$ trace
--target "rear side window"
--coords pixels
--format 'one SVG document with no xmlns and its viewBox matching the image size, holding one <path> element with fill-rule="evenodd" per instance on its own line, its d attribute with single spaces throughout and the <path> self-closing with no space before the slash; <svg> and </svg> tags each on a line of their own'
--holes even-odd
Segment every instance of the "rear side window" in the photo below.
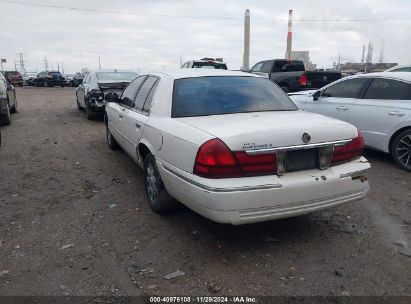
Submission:
<svg viewBox="0 0 411 304">
<path fill-rule="evenodd" d="M 143 107 L 143 111 L 146 112 L 150 112 L 152 102 L 154 94 L 156 90 L 157 86 L 159 82 L 159 80 L 158 78 L 152 87 L 146 100 Z"/>
<path fill-rule="evenodd" d="M 274 64 L 274 72 L 282 72 L 301 71 L 305 71 L 305 70 L 303 62 L 299 61 L 294 61 L 280 60 L 276 60 Z"/>
<path fill-rule="evenodd" d="M 153 76 L 149 76 L 139 90 L 135 100 L 135 105 L 134 107 L 138 110 L 142 111 L 145 103 L 152 88 L 158 78 Z"/>
<path fill-rule="evenodd" d="M 378 79 L 374 79 L 364 95 L 364 99 L 381 99 L 402 100 L 411 100 L 411 84 L 403 82 L 390 79 L 384 79 L 380 78 Z"/>
<path fill-rule="evenodd" d="M 172 117 L 188 117 L 239 113 L 269 111 L 284 111 L 297 110 L 297 108 L 283 91 L 270 81 L 264 78 L 257 77 L 235 76 L 212 76 L 210 77 L 202 77 L 179 79 L 174 81 L 172 109 Z"/>
<path fill-rule="evenodd" d="M 351 98 L 358 98 L 365 84 L 367 83 L 368 79 L 366 78 L 357 78 L 353 79 L 349 79 L 342 81 L 339 82 L 333 85 L 332 85 L 323 91 L 322 96 L 324 97 L 328 97 Z"/>
<path fill-rule="evenodd" d="M 261 72 L 266 73 L 271 73 L 272 68 L 273 64 L 274 61 L 272 60 L 268 61 L 265 61 L 262 66 L 261 68 Z"/>
</svg>

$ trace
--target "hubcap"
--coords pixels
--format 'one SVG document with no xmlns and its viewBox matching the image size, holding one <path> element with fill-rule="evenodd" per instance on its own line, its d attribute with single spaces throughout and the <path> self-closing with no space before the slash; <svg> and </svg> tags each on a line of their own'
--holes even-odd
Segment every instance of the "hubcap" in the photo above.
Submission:
<svg viewBox="0 0 411 304">
<path fill-rule="evenodd" d="M 153 164 L 149 164 L 147 168 L 147 177 L 146 175 L 147 188 L 148 194 L 152 202 L 156 202 L 157 201 L 158 193 L 157 180 L 154 169 L 152 165 Z"/>
<path fill-rule="evenodd" d="M 411 135 L 407 135 L 400 139 L 396 149 L 396 154 L 400 162 L 407 167 L 411 167 Z"/>
</svg>

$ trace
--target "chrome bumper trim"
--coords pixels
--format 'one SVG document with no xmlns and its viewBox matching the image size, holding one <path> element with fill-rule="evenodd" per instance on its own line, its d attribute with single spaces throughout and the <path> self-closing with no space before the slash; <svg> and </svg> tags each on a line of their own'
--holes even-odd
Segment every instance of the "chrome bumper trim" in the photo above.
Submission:
<svg viewBox="0 0 411 304">
<path fill-rule="evenodd" d="M 251 150 L 246 150 L 245 152 L 250 155 L 262 154 L 267 153 L 274 153 L 278 151 L 298 150 L 299 149 L 307 149 L 319 147 L 323 147 L 332 145 L 336 146 L 345 144 L 351 141 L 353 139 L 346 139 L 348 140 L 343 140 L 328 142 L 310 144 L 300 145 L 281 147 L 270 148 Z"/>
<path fill-rule="evenodd" d="M 189 183 L 206 191 L 213 192 L 225 193 L 226 192 L 232 192 L 247 191 L 258 190 L 277 189 L 282 187 L 282 185 L 280 184 L 271 184 L 252 186 L 241 187 L 219 188 L 211 187 L 201 184 L 186 177 L 173 170 L 166 166 L 162 164 L 161 164 L 164 169 L 170 173 L 183 180 Z"/>
</svg>

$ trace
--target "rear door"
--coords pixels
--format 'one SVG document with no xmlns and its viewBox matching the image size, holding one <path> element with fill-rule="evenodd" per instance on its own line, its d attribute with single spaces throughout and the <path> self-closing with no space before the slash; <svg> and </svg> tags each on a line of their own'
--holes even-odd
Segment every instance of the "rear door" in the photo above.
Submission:
<svg viewBox="0 0 411 304">
<path fill-rule="evenodd" d="M 152 96 L 151 92 L 155 93 L 154 92 L 158 77 L 152 76 L 148 76 L 140 88 L 135 99 L 133 108 L 125 112 L 124 113 L 124 129 L 125 143 L 127 151 L 133 158 L 137 161 L 138 154 L 136 153 L 139 142 L 142 136 L 145 125 L 149 117 L 149 112 L 151 105 Z"/>
<path fill-rule="evenodd" d="M 387 78 L 374 78 L 361 99 L 357 99 L 352 108 L 349 118 L 349 122 L 355 125 L 363 132 L 365 143 L 368 146 L 374 147 L 389 134 L 403 121 L 407 118 L 411 116 L 411 84 L 406 82 Z"/>
<path fill-rule="evenodd" d="M 343 80 L 329 86 L 322 91 L 320 97 L 316 100 L 311 99 L 307 100 L 304 106 L 304 111 L 312 112 L 336 118 L 344 121 L 348 121 L 348 116 L 353 105 L 362 92 L 365 86 L 369 82 L 369 78 L 352 78 Z"/>
<path fill-rule="evenodd" d="M 122 94 L 118 103 L 109 103 L 113 113 L 109 116 L 110 130 L 115 138 L 119 140 L 124 150 L 129 153 L 132 151 L 132 143 L 128 142 L 126 134 L 130 127 L 126 124 L 130 123 L 129 117 L 129 113 L 134 107 L 134 101 L 136 97 L 137 93 L 147 76 L 145 74 L 134 79 L 125 89 Z M 134 154 L 129 154 L 132 156 Z"/>
</svg>

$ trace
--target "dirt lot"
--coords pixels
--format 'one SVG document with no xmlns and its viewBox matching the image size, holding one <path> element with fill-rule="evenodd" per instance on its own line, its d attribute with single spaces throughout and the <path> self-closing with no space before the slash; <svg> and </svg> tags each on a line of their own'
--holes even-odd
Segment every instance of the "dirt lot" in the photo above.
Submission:
<svg viewBox="0 0 411 304">
<path fill-rule="evenodd" d="M 183 207 L 171 214 L 161 216 L 153 214 L 149 209 L 144 194 L 142 173 L 123 151 L 110 151 L 106 145 L 104 124 L 101 120 L 88 121 L 83 113 L 77 110 L 73 88 L 18 88 L 19 113 L 12 115 L 12 125 L 1 128 L 3 144 L 0 150 L 0 295 L 139 295 L 144 294 L 183 295 L 411 295 L 411 258 L 399 252 L 408 250 L 406 242 L 411 243 L 411 174 L 397 169 L 388 155 L 367 151 L 366 155 L 373 164 L 369 176 L 372 189 L 367 198 L 362 201 L 307 216 L 244 226 L 220 225 L 207 220 Z M 186 275 L 165 281 L 164 276 L 177 270 L 183 271 Z"/>
</svg>

